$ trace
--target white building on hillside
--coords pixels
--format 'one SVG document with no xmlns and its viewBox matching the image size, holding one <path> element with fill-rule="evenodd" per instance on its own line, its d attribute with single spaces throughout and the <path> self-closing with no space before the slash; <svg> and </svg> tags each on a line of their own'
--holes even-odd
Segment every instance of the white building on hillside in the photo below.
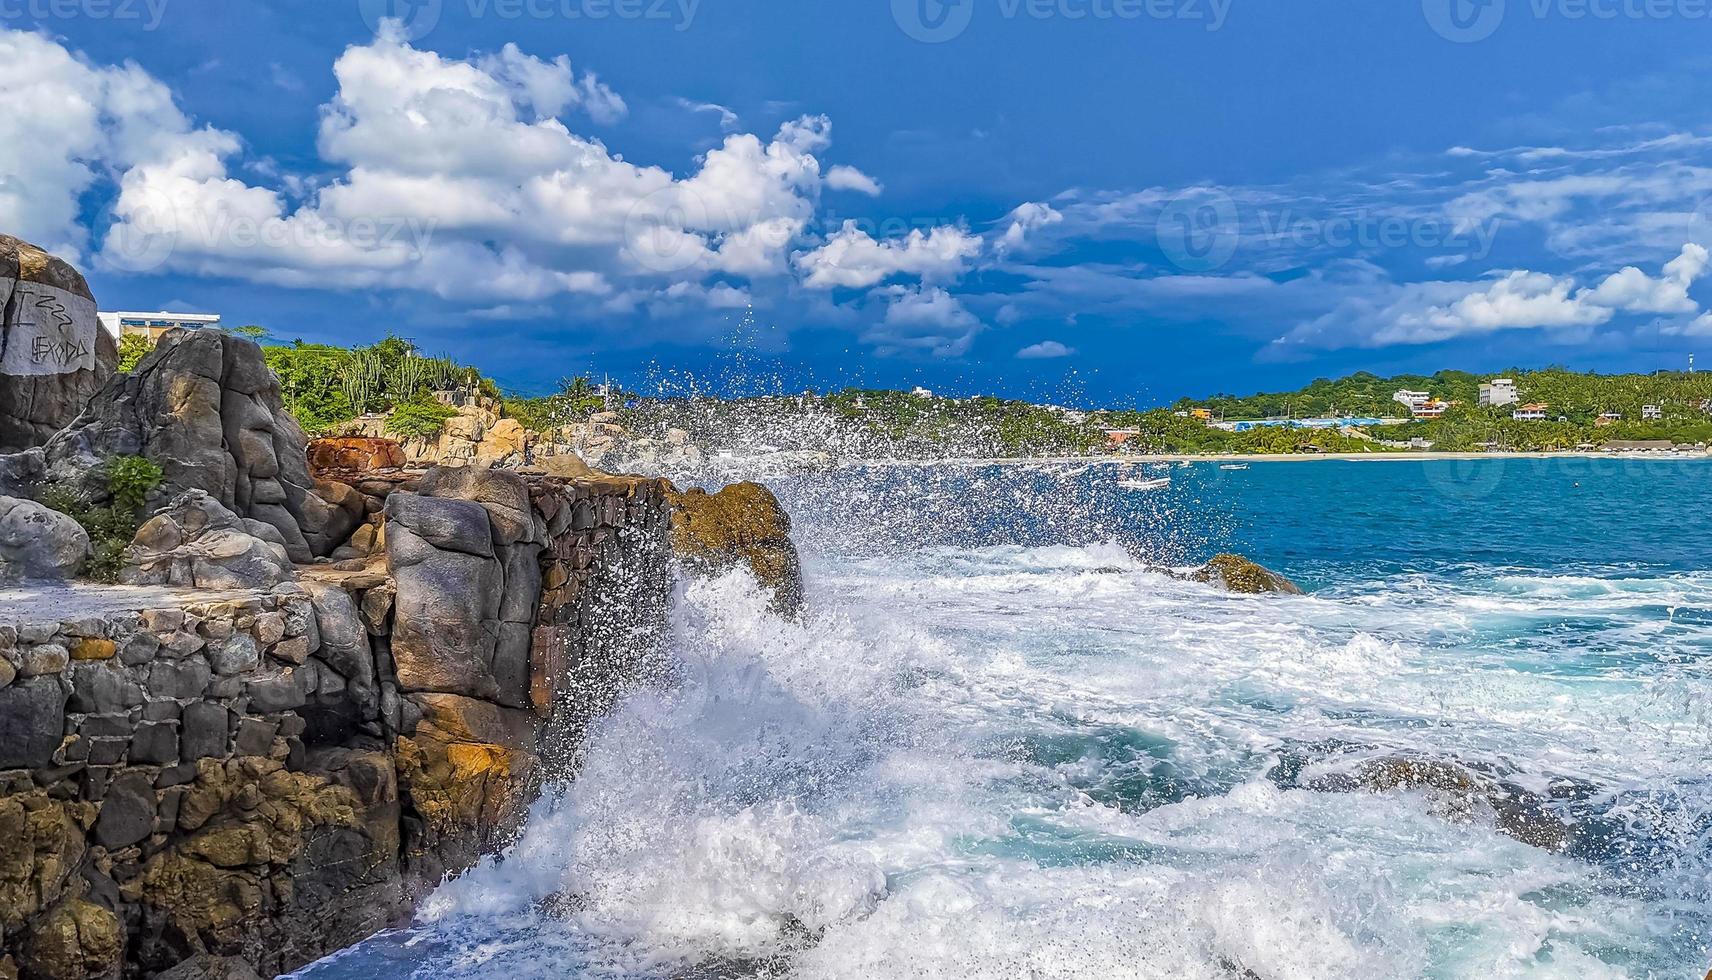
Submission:
<svg viewBox="0 0 1712 980">
<path fill-rule="evenodd" d="M 97 314 L 101 323 L 116 340 L 125 335 L 146 336 L 151 342 L 158 341 L 167 330 L 178 328 L 193 330 L 220 326 L 221 318 L 216 314 L 171 313 L 162 311 L 153 313 L 139 312 L 102 312 Z"/>
<path fill-rule="evenodd" d="M 1520 398 L 1513 379 L 1497 378 L 1488 383 L 1481 384 L 1479 388 L 1479 405 L 1483 407 L 1500 407 L 1517 403 Z"/>
<path fill-rule="evenodd" d="M 1662 405 L 1643 405 L 1641 412 L 1641 416 L 1643 420 L 1661 420 L 1663 416 Z"/>
<path fill-rule="evenodd" d="M 1432 397 L 1429 392 L 1422 391 L 1400 390 L 1393 395 L 1393 400 L 1407 407 L 1413 412 L 1430 401 Z"/>
</svg>

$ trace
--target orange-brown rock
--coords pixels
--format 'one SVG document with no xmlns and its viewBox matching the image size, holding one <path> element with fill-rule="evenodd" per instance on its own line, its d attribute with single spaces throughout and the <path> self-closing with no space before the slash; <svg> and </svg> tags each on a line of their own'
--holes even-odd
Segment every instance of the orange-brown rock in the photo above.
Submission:
<svg viewBox="0 0 1712 980">
<path fill-rule="evenodd" d="M 113 640 L 107 639 L 85 637 L 77 640 L 69 649 L 70 659 L 87 661 L 100 660 L 110 660 L 116 653 L 116 644 Z"/>
<path fill-rule="evenodd" d="M 392 439 L 361 437 L 332 437 L 313 440 L 309 445 L 308 456 L 311 472 L 318 477 L 327 473 L 362 473 L 375 470 L 403 468 L 406 464 L 405 453 L 400 443 Z"/>
<path fill-rule="evenodd" d="M 692 567 L 712 573 L 741 565 L 747 566 L 761 583 L 773 591 L 775 609 L 793 615 L 800 609 L 803 597 L 800 558 L 790 536 L 790 518 L 771 491 L 757 483 L 743 481 L 710 494 L 699 488 L 667 492 L 671 510 L 672 547 L 679 558 Z"/>
</svg>

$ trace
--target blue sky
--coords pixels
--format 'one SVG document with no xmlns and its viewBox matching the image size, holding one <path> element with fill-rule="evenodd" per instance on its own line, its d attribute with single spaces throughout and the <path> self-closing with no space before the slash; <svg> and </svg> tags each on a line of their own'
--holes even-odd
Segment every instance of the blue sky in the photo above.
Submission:
<svg viewBox="0 0 1712 980">
<path fill-rule="evenodd" d="M 592 369 L 643 387 L 695 377 L 784 385 L 909 385 L 1097 403 L 1151 404 L 1193 394 L 1291 386 L 1328 374 L 1563 364 L 1610 371 L 1679 367 L 1712 337 L 1706 245 L 1712 245 L 1712 5 L 1705 0 L 871 0 L 862 4 L 764 0 L 361 0 L 290 3 L 170 0 L 0 0 L 0 195 L 0 227 L 78 260 L 105 308 L 211 310 L 287 337 L 350 343 L 398 332 L 529 391 Z"/>
</svg>

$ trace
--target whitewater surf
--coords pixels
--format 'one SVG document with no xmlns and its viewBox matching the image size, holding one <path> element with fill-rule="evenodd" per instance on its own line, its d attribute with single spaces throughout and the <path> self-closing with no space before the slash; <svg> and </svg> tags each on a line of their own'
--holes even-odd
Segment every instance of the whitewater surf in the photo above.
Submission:
<svg viewBox="0 0 1712 980">
<path fill-rule="evenodd" d="M 753 582 L 740 574 L 685 584 L 674 613 L 671 680 L 639 687 L 591 732 L 575 778 L 548 789 L 513 848 L 437 890 L 413 923 L 302 971 L 311 980 L 386 977 L 1160 977 L 1226 980 L 1347 977 L 1690 977 L 1712 963 L 1712 688 L 1712 531 L 1634 505 L 1654 500 L 1678 515 L 1704 515 L 1712 497 L 1706 464 L 1489 463 L 1283 464 L 1239 472 L 1184 467 L 1161 494 L 1121 494 L 1097 471 L 1004 467 L 850 470 L 778 483 L 805 555 L 810 608 L 797 622 L 775 617 Z M 1301 582 L 1304 596 L 1238 596 L 1162 573 L 1218 549 L 1243 550 Z"/>
</svg>

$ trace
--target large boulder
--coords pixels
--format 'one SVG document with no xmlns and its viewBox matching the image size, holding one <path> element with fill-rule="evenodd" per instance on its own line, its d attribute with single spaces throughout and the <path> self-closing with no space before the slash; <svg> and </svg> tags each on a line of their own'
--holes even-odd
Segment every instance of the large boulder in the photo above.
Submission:
<svg viewBox="0 0 1712 980">
<path fill-rule="evenodd" d="M 190 490 L 177 497 L 171 505 L 144 523 L 124 553 L 119 579 L 122 584 L 192 586 L 209 589 L 267 588 L 296 578 L 283 538 L 273 526 L 254 519 L 240 518 L 203 490 Z"/>
<path fill-rule="evenodd" d="M 309 444 L 308 453 L 311 472 L 317 475 L 325 473 L 360 474 L 382 469 L 401 469 L 407 464 L 402 445 L 396 439 L 347 436 L 317 439 Z"/>
<path fill-rule="evenodd" d="M 737 566 L 747 567 L 763 585 L 773 592 L 775 609 L 794 615 L 802 606 L 803 592 L 800 558 L 790 536 L 789 516 L 768 488 L 752 482 L 732 484 L 711 495 L 697 487 L 684 492 L 670 491 L 672 548 L 679 558 L 693 569 L 715 573 Z"/>
<path fill-rule="evenodd" d="M 90 551 L 90 542 L 86 531 L 73 519 L 32 500 L 0 496 L 0 582 L 26 578 L 65 579 L 74 576 Z"/>
<path fill-rule="evenodd" d="M 1239 555 L 1219 554 L 1188 576 L 1194 581 L 1214 585 L 1235 593 L 1250 594 L 1274 593 L 1296 595 L 1302 594 L 1301 588 L 1287 578 Z"/>
<path fill-rule="evenodd" d="M 258 520 L 277 528 L 293 561 L 304 563 L 333 552 L 365 518 L 362 497 L 342 484 L 316 483 L 309 474 L 305 435 L 283 404 L 278 383 L 257 344 L 218 330 L 170 330 L 130 374 L 112 379 L 72 423 L 46 446 L 48 473 L 55 479 L 89 479 L 104 458 L 122 455 L 142 455 L 162 467 L 163 483 L 150 502 L 170 500 L 190 489 L 202 489 L 239 516 Z"/>
<path fill-rule="evenodd" d="M 41 445 L 72 420 L 115 373 L 118 359 L 117 341 L 98 323 L 94 298 L 82 275 L 69 264 L 18 238 L 0 234 L 0 453 L 17 452 Z"/>
</svg>

